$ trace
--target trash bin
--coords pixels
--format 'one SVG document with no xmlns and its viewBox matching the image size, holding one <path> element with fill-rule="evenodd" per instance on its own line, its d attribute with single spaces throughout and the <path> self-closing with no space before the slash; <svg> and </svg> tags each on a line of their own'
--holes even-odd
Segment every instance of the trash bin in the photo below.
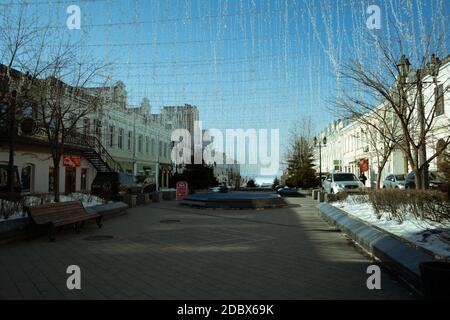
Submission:
<svg viewBox="0 0 450 320">
<path fill-rule="evenodd" d="M 450 262 L 440 261 L 426 261 L 419 264 L 423 286 L 423 293 L 427 299 L 450 299 Z"/>
</svg>

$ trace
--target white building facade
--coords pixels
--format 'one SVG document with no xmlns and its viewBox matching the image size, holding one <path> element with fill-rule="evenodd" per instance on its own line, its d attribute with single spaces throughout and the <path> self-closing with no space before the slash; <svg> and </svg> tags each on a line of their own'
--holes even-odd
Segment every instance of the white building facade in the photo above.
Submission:
<svg viewBox="0 0 450 320">
<path fill-rule="evenodd" d="M 378 163 L 373 140 L 369 139 L 369 134 L 367 126 L 357 121 L 346 120 L 336 121 L 327 126 L 319 135 L 321 143 L 321 148 L 315 148 L 315 162 L 317 173 L 320 169 L 319 160 L 319 151 L 321 155 L 321 173 L 327 173 L 339 171 L 355 173 L 358 177 L 363 171 L 368 179 L 366 186 L 376 187 Z M 428 75 L 423 78 L 424 87 L 422 91 L 425 103 L 425 114 L 428 115 L 435 102 L 435 97 L 443 97 L 436 105 L 435 120 L 426 141 L 428 158 L 450 137 L 450 96 L 449 92 L 450 78 L 450 60 L 448 55 L 441 65 L 437 79 L 437 86 L 433 82 L 432 76 Z M 406 174 L 412 170 L 402 149 L 397 147 L 392 152 L 381 174 L 381 182 L 390 174 Z M 438 171 L 439 156 L 430 162 L 429 171 Z M 382 142 L 378 141 L 376 149 L 380 150 Z M 322 144 L 325 136 L 326 140 L 326 145 Z M 370 117 L 370 112 L 364 116 Z"/>
</svg>

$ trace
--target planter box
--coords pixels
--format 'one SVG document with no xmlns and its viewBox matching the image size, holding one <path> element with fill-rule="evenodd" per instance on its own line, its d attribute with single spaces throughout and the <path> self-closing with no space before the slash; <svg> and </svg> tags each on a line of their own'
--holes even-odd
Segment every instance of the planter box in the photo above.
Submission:
<svg viewBox="0 0 450 320">
<path fill-rule="evenodd" d="M 124 197 L 125 203 L 127 203 L 130 208 L 136 207 L 137 203 L 137 196 L 135 195 L 127 195 Z"/>
<path fill-rule="evenodd" d="M 150 193 L 150 196 L 153 203 L 157 203 L 162 201 L 162 193 L 160 192 L 154 192 Z"/>
</svg>

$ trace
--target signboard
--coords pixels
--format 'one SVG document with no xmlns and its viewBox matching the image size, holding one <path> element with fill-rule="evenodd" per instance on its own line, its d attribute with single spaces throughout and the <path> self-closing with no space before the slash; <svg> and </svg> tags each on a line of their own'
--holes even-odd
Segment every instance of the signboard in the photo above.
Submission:
<svg viewBox="0 0 450 320">
<path fill-rule="evenodd" d="M 188 186 L 187 182 L 183 181 L 179 181 L 176 185 L 176 200 L 179 201 L 184 199 L 188 194 Z"/>
<path fill-rule="evenodd" d="M 81 161 L 80 157 L 76 156 L 64 156 L 63 159 L 63 166 L 66 167 L 72 167 L 70 168 L 80 167 Z"/>
<path fill-rule="evenodd" d="M 368 159 L 360 159 L 359 162 L 360 170 L 361 174 L 363 172 L 368 172 L 369 170 L 369 164 Z"/>
<path fill-rule="evenodd" d="M 341 164 L 341 160 L 333 160 L 333 165 L 336 166 L 340 166 Z"/>
</svg>

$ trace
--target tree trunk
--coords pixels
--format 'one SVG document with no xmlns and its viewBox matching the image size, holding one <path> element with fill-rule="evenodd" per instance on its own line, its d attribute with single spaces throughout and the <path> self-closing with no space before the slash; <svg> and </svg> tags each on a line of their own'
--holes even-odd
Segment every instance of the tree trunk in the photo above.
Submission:
<svg viewBox="0 0 450 320">
<path fill-rule="evenodd" d="M 10 193 L 10 197 L 13 198 L 16 183 L 15 179 L 14 160 L 14 150 L 16 131 L 16 109 L 15 96 L 14 99 L 11 99 L 9 109 L 9 150 L 8 173 L 7 179 L 8 187 L 8 192 Z"/>
<path fill-rule="evenodd" d="M 421 170 L 416 166 L 414 166 L 414 169 L 413 169 L 415 177 L 415 188 L 418 190 L 422 190 L 423 188 L 423 178 Z"/>
<path fill-rule="evenodd" d="M 60 191 L 59 193 L 60 185 L 60 169 L 59 165 L 60 165 L 61 156 L 55 156 L 53 160 L 54 168 L 53 172 L 54 186 L 54 191 L 53 189 L 54 195 L 54 201 L 56 202 L 60 202 Z"/>
<path fill-rule="evenodd" d="M 382 189 L 381 188 L 381 175 L 384 168 L 385 167 L 378 167 L 377 175 L 376 188 L 378 190 Z"/>
<path fill-rule="evenodd" d="M 426 131 L 425 107 L 423 99 L 422 88 L 422 76 L 420 68 L 416 73 L 417 82 L 418 100 L 418 109 L 419 133 L 420 141 L 418 153 L 419 153 L 418 165 L 420 169 L 422 185 L 419 188 L 424 190 L 428 188 L 428 167 L 426 163 L 427 159 L 426 150 L 426 136 L 427 132 Z"/>
</svg>

